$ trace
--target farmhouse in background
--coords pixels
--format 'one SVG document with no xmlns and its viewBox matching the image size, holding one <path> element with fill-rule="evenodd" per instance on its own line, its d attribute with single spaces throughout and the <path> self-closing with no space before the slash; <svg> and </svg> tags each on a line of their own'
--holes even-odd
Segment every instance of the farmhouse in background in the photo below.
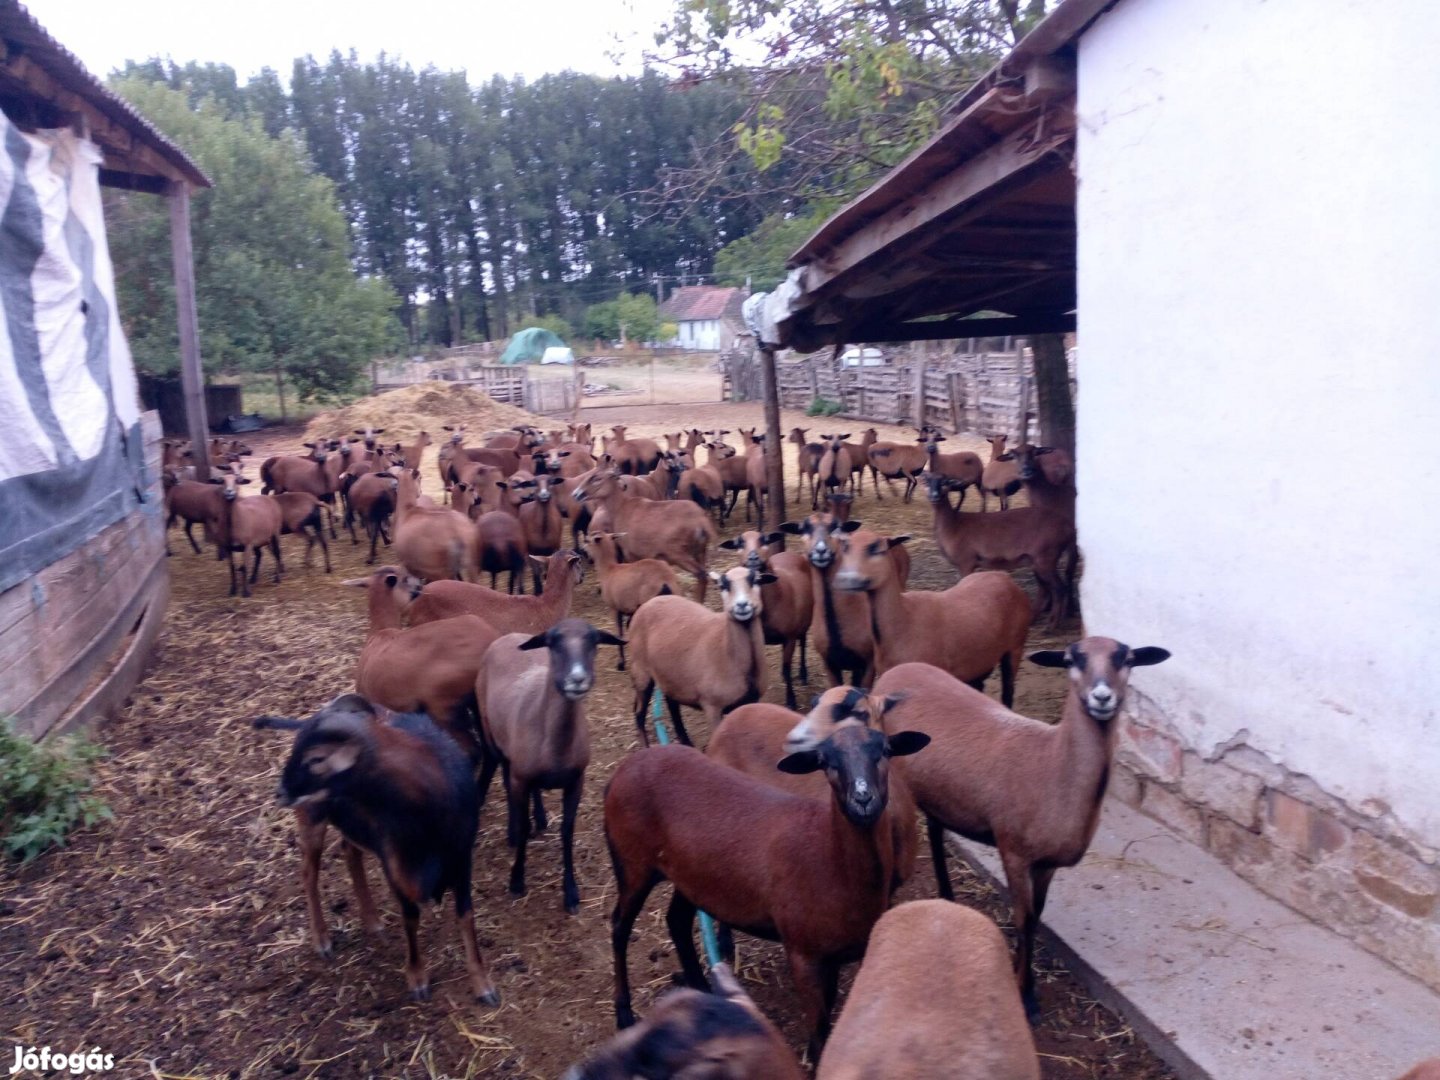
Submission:
<svg viewBox="0 0 1440 1080">
<path fill-rule="evenodd" d="M 742 288 L 698 285 L 680 287 L 661 305 L 659 312 L 662 322 L 676 322 L 678 329 L 676 342 L 682 349 L 704 351 L 722 351 L 732 348 L 737 336 L 746 332 L 741 310 L 746 293 Z"/>
<path fill-rule="evenodd" d="M 1030 334 L 1051 346 L 1062 332 L 1078 331 L 1077 512 L 1087 630 L 1172 649 L 1174 658 L 1131 695 L 1110 792 L 1215 856 L 1265 892 L 1440 989 L 1440 621 L 1434 433 L 1440 426 L 1440 386 L 1432 353 L 1440 332 L 1440 206 L 1429 107 L 1440 95 L 1434 52 L 1440 9 L 1426 0 L 1327 5 L 1323 19 L 1306 0 L 1066 0 L 961 99 L 930 142 L 828 221 L 792 257 L 790 278 L 764 301 L 762 343 L 807 350 L 858 342 Z"/>
</svg>

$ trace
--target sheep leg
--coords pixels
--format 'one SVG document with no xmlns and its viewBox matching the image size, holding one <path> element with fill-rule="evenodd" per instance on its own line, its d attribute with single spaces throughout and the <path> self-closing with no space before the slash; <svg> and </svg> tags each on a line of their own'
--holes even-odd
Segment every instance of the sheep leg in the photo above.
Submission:
<svg viewBox="0 0 1440 1080">
<path fill-rule="evenodd" d="M 402 910 L 407 949 L 407 957 L 404 969 L 412 1000 L 419 1001 L 429 1000 L 430 994 L 426 970 L 418 948 L 418 929 L 420 918 L 420 908 L 415 901 L 396 890 L 396 895 Z"/>
<path fill-rule="evenodd" d="M 943 825 L 936 817 L 927 813 L 926 821 L 933 866 L 936 878 L 938 894 L 941 899 L 953 901 L 954 895 L 949 875 Z"/>
<path fill-rule="evenodd" d="M 229 596 L 235 596 L 239 588 L 237 584 L 233 545 L 226 545 L 227 549 L 224 556 L 228 559 L 228 565 L 230 577 L 230 587 Z M 240 570 L 240 577 L 243 579 L 245 575 L 243 560 Z M 244 593 L 248 596 L 248 587 Z"/>
<path fill-rule="evenodd" d="M 500 996 L 491 979 L 478 949 L 474 924 L 473 905 L 470 882 L 470 868 L 467 861 L 462 877 L 454 884 L 455 914 L 473 997 L 484 1004 L 493 1007 L 500 1005 Z"/>
<path fill-rule="evenodd" d="M 617 631 L 616 636 L 620 639 L 621 643 L 618 648 L 619 656 L 616 671 L 626 671 L 624 627 L 624 614 L 617 609 L 614 612 Z"/>
<path fill-rule="evenodd" d="M 684 746 L 694 746 L 683 724 L 681 705 L 672 698 L 666 698 L 672 723 L 679 740 Z M 709 727 L 712 732 L 718 724 L 720 719 L 718 715 Z"/>
<path fill-rule="evenodd" d="M 532 793 L 533 823 L 533 834 L 538 835 L 546 831 L 548 827 L 548 818 L 544 808 L 541 788 L 535 787 Z"/>
<path fill-rule="evenodd" d="M 782 645 L 782 672 L 786 689 L 786 707 L 792 711 L 796 709 L 796 696 L 794 690 L 792 675 L 792 663 L 797 639 L 787 636 Z"/>
<path fill-rule="evenodd" d="M 1011 653 L 1006 652 L 1000 659 L 1001 685 L 1001 702 L 1007 708 L 1013 708 L 1016 679 L 1016 657 Z"/>
<path fill-rule="evenodd" d="M 800 658 L 799 677 L 802 683 L 808 684 L 810 674 L 807 659 L 807 650 L 808 634 L 802 634 L 799 639 L 800 643 Z"/>
<path fill-rule="evenodd" d="M 697 906 L 676 889 L 666 914 L 666 921 L 686 983 L 690 987 L 704 991 L 709 989 L 694 941 L 694 921 L 698 910 Z"/>
<path fill-rule="evenodd" d="M 563 897 L 565 909 L 571 915 L 578 914 L 580 897 L 575 877 L 574 858 L 574 832 L 577 813 L 583 789 L 583 772 L 563 789 L 561 834 L 563 873 Z"/>
<path fill-rule="evenodd" d="M 615 987 L 614 1002 L 617 1030 L 622 1030 L 635 1024 L 627 962 L 628 944 L 634 924 L 649 895 L 660 879 L 660 875 L 652 870 L 643 881 L 637 881 L 631 887 L 626 879 L 630 877 L 611 844 L 611 852 L 617 883 L 617 900 L 611 916 Z M 627 894 L 627 886 L 634 889 Z"/>
<path fill-rule="evenodd" d="M 347 869 L 356 898 L 361 926 L 368 933 L 376 933 L 381 929 L 381 922 L 369 887 L 364 866 L 362 849 L 347 839 L 342 846 Z"/>
<path fill-rule="evenodd" d="M 507 845 L 512 848 L 517 846 L 519 836 L 514 806 L 511 804 L 509 796 L 511 781 L 510 765 L 507 759 L 501 758 L 500 765 L 503 786 L 507 794 Z"/>
<path fill-rule="evenodd" d="M 279 543 L 279 537 L 278 533 L 271 536 L 269 543 L 275 565 L 273 569 L 273 582 L 278 585 L 281 580 L 281 574 L 285 571 Z"/>
<path fill-rule="evenodd" d="M 477 786 L 478 796 L 477 817 L 482 810 L 500 760 L 497 753 L 488 746 L 482 745 L 481 752 L 481 768 Z"/>
<path fill-rule="evenodd" d="M 202 550 L 194 538 L 192 530 L 194 522 L 188 520 L 185 524 L 185 533 L 195 554 L 201 554 Z"/>
<path fill-rule="evenodd" d="M 262 556 L 262 546 L 258 545 L 253 549 L 254 557 L 254 565 L 247 577 L 245 571 L 243 554 L 240 571 L 245 583 L 242 595 L 246 597 L 251 597 L 251 586 L 257 583 L 259 568 Z"/>
<path fill-rule="evenodd" d="M 1036 994 L 1033 967 L 1034 940 L 1039 921 L 1035 905 L 1034 870 L 1027 860 L 1013 852 L 1002 851 L 1001 855 L 1012 906 L 1012 918 L 1017 940 L 1014 968 L 1020 993 L 1027 1017 L 1032 1024 L 1038 1021 L 1040 1012 Z"/>
<path fill-rule="evenodd" d="M 316 533 L 316 539 L 321 547 L 324 559 L 325 571 L 328 574 L 332 573 L 332 568 L 327 541 L 322 530 L 317 527 L 315 531 Z M 309 556 L 309 552 L 307 548 L 307 561 Z"/>
<path fill-rule="evenodd" d="M 834 990 L 827 991 L 828 985 L 834 981 L 834 970 L 832 965 L 828 978 L 821 960 L 787 950 L 792 978 L 810 1035 L 808 1043 L 808 1055 L 812 1063 L 819 1063 L 822 1049 L 829 1033 L 829 1013 L 826 1003 L 828 999 L 833 1001 Z"/>
<path fill-rule="evenodd" d="M 649 741 L 646 723 L 646 718 L 655 688 L 654 680 L 650 680 L 641 688 L 637 685 L 635 696 L 635 722 L 644 746 L 649 747 Z"/>
<path fill-rule="evenodd" d="M 333 507 L 333 494 L 322 503 L 329 526 L 330 535 L 332 539 L 338 539 L 338 534 L 335 525 L 335 517 Z"/>
<path fill-rule="evenodd" d="M 878 471 L 872 467 L 870 471 L 872 476 L 872 483 L 877 501 L 884 501 L 878 485 L 878 481 L 879 475 Z M 863 494 L 863 484 L 864 470 L 862 469 L 860 473 L 861 481 L 860 489 L 860 494 Z M 891 490 L 892 497 L 894 493 L 892 485 Z M 887 476 L 887 485 L 889 484 L 889 480 Z"/>
<path fill-rule="evenodd" d="M 530 568 L 532 579 L 532 590 L 534 595 L 538 597 L 543 596 L 543 581 L 538 566 L 531 561 Z"/>
<path fill-rule="evenodd" d="M 302 887 L 305 897 L 311 941 L 317 952 L 326 959 L 333 957 L 333 944 L 325 922 L 319 888 L 319 871 L 327 826 L 325 821 L 315 821 L 304 807 L 295 811 L 298 843 L 301 851 L 301 869 Z"/>
<path fill-rule="evenodd" d="M 525 874 L 527 848 L 530 835 L 530 821 L 527 813 L 530 793 L 528 781 L 513 775 L 507 778 L 507 803 L 509 814 L 509 827 L 515 838 L 515 855 L 509 882 L 509 892 L 515 896 L 526 895 Z"/>
<path fill-rule="evenodd" d="M 727 924 L 716 922 L 716 944 L 723 962 L 734 966 L 736 950 L 732 928 Z"/>
</svg>

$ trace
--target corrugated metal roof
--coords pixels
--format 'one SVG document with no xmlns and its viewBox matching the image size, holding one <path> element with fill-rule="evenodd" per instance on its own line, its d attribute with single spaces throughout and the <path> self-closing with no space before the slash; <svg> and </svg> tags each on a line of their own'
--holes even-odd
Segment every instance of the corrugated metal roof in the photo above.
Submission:
<svg viewBox="0 0 1440 1080">
<path fill-rule="evenodd" d="M 141 114 L 92 75 L 79 60 L 52 36 L 18 0 L 0 0 L 0 38 L 5 50 L 0 62 L 0 79 L 26 88 L 31 94 L 62 109 L 86 113 L 91 123 L 91 137 L 107 155 L 106 169 L 185 180 L 201 188 L 213 186 L 206 174 L 182 151 Z"/>
</svg>

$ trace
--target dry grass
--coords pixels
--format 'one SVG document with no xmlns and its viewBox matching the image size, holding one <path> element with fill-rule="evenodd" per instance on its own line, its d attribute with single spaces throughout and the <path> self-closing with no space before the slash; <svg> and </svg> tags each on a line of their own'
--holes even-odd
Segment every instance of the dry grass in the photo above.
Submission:
<svg viewBox="0 0 1440 1080">
<path fill-rule="evenodd" d="M 346 435 L 364 427 L 383 428 L 386 444 L 396 441 L 409 443 L 422 431 L 427 431 L 439 442 L 442 425 L 467 423 L 473 444 L 482 432 L 492 429 L 506 429 L 518 424 L 533 424 L 543 429 L 556 426 L 557 422 L 531 413 L 509 404 L 494 401 L 484 392 L 463 384 L 431 381 L 363 398 L 337 410 L 322 412 L 310 420 L 306 428 L 306 438 Z"/>
<path fill-rule="evenodd" d="M 177 554 L 172 561 L 174 596 L 154 666 L 120 717 L 99 733 L 114 754 L 100 769 L 100 791 L 117 812 L 115 823 L 78 836 L 72 846 L 0 878 L 0 1016 L 13 1043 L 114 1052 L 122 1077 L 552 1077 L 613 1032 L 608 917 L 614 888 L 600 830 L 599 800 L 605 779 L 636 744 L 627 678 L 603 663 L 589 709 L 596 747 L 576 838 L 582 912 L 568 918 L 561 908 L 558 842 L 553 830 L 531 846 L 528 897 L 514 901 L 506 891 L 509 864 L 498 787 L 484 813 L 476 858 L 475 895 L 480 944 L 505 1000 L 495 1011 L 467 1002 L 465 974 L 449 918 L 428 914 L 420 933 L 436 997 L 418 1006 L 406 999 L 398 914 L 379 892 L 386 930 L 373 941 L 359 933 L 337 858 L 328 859 L 322 886 L 337 939 L 336 960 L 324 963 L 307 945 L 292 823 L 272 797 L 288 737 L 249 729 L 248 719 L 262 713 L 302 715 L 349 686 L 365 628 L 364 595 L 338 582 L 364 573 L 364 546 L 337 543 L 334 575 L 299 569 L 301 547 L 286 539 L 289 573 L 278 588 L 263 574 L 252 600 L 227 598 L 224 571 L 211 555 Z M 1044 956 L 1041 994 L 1047 1017 L 1037 1033 L 1046 1078 L 1159 1080 L 1170 1075 L 1119 1021 L 1093 1001 L 1056 961 Z M 922 498 L 909 505 L 865 495 L 855 515 L 890 532 L 914 533 L 916 587 L 947 586 L 955 577 L 929 541 L 929 511 Z M 779 948 L 741 938 L 740 970 L 759 1003 L 798 1048 L 803 1039 Z M 663 927 L 663 886 L 640 921 L 629 956 L 640 1011 L 669 984 L 676 965 Z M 749 426 L 759 420 L 756 406 L 719 406 L 701 410 L 629 410 L 633 433 L 653 436 L 685 425 Z M 1032 668 L 1020 678 L 1018 706 L 1034 715 L 1056 715 L 1064 676 Z M 961 897 L 1003 918 L 990 888 L 954 866 Z M 576 613 L 606 625 L 593 578 L 577 591 Z M 299 432 L 251 440 L 259 455 L 295 447 Z M 923 861 L 904 898 L 934 895 L 929 868 Z M 432 447 L 420 475 L 433 494 L 437 483 Z M 804 427 L 841 423 L 786 417 Z M 470 418 L 471 429 L 502 424 Z"/>
</svg>

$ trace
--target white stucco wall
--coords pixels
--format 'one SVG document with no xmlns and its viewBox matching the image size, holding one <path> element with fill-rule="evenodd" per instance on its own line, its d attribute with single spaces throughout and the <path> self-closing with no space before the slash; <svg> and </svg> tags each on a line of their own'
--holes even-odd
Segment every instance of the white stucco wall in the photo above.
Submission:
<svg viewBox="0 0 1440 1080">
<path fill-rule="evenodd" d="M 1175 659 L 1144 677 L 1144 688 L 1189 743 L 1207 752 L 1237 736 L 1332 793 L 1434 844 L 1440 843 L 1440 327 L 1440 65 L 1440 5 L 1430 0 L 1207 0 L 1124 0 L 1082 36 L 1079 55 L 1079 383 L 1080 537 L 1086 560 L 1083 597 L 1089 631 L 1171 648 Z"/>
<path fill-rule="evenodd" d="M 682 348 L 711 351 L 720 349 L 720 322 L 716 320 L 693 320 L 680 322 L 678 339 Z"/>
</svg>

